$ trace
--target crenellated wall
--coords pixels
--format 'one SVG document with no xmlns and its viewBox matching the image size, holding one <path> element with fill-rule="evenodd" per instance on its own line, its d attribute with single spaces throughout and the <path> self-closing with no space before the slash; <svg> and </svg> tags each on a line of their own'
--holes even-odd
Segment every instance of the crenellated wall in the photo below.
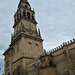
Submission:
<svg viewBox="0 0 75 75">
<path fill-rule="evenodd" d="M 48 53 L 51 53 L 54 57 L 54 59 L 56 66 L 57 75 L 74 75 L 75 73 L 75 39 L 71 40 L 67 42 L 64 42 L 63 44 L 49 51 Z"/>
<path fill-rule="evenodd" d="M 65 42 L 63 42 L 63 44 L 49 51 L 49 53 L 53 53 L 61 49 L 66 46 L 67 46 L 71 47 L 69 46 L 75 43 L 75 39 Z"/>
</svg>

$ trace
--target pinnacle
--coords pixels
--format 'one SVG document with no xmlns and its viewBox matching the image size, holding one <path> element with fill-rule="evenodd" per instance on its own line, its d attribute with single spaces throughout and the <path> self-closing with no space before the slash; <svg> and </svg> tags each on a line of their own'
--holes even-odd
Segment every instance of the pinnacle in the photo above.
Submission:
<svg viewBox="0 0 75 75">
<path fill-rule="evenodd" d="M 29 0 L 20 0 L 22 1 L 26 1 L 27 2 Z"/>
<path fill-rule="evenodd" d="M 28 3 L 26 4 L 30 5 L 28 1 L 29 0 L 20 0 L 20 4 L 22 2 Z"/>
</svg>

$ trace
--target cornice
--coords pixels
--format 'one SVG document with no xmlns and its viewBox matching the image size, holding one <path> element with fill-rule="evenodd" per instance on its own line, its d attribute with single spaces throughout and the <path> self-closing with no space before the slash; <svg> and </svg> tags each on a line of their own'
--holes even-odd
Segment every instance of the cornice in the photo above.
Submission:
<svg viewBox="0 0 75 75">
<path fill-rule="evenodd" d="M 36 37 L 31 36 L 23 33 L 20 34 L 14 39 L 10 45 L 11 46 L 17 42 L 21 37 L 24 37 L 32 39 L 37 40 L 42 42 L 43 40 L 43 39 Z"/>
<path fill-rule="evenodd" d="M 23 19 L 29 22 L 33 23 L 37 25 L 37 22 L 34 20 L 26 18 L 28 17 L 23 17 L 23 16 L 14 24 L 13 28 L 15 28 L 16 25 Z"/>
<path fill-rule="evenodd" d="M 20 60 L 24 58 L 27 59 L 35 59 L 32 57 L 22 57 L 18 59 L 11 63 L 13 64 Z"/>
<path fill-rule="evenodd" d="M 12 49 L 14 48 L 10 47 L 2 54 L 4 55 L 11 49 Z"/>
<path fill-rule="evenodd" d="M 41 55 L 39 59 L 46 57 L 48 57 L 48 56 L 53 58 L 53 56 L 51 55 L 46 55 L 48 54 L 44 55 Z"/>
<path fill-rule="evenodd" d="M 24 37 L 29 38 L 35 40 L 41 41 L 42 43 L 43 39 L 36 37 L 31 36 L 23 33 L 22 33 L 18 35 L 12 42 L 9 46 L 11 46 L 2 54 L 5 55 L 11 48 L 12 50 L 12 46 L 20 39 L 22 38 L 20 37 Z"/>
<path fill-rule="evenodd" d="M 16 43 L 14 42 L 17 42 L 22 36 L 22 34 L 19 34 L 11 43 L 9 46 L 13 46 L 12 45 Z"/>
</svg>

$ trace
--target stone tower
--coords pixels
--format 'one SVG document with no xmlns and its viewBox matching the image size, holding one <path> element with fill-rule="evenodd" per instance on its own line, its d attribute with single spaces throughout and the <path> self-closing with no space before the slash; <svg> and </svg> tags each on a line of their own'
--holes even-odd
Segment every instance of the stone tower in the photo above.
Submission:
<svg viewBox="0 0 75 75">
<path fill-rule="evenodd" d="M 26 71 L 25 73 L 26 69 L 26 62 L 35 58 L 43 53 L 43 44 L 42 46 L 43 38 L 42 40 L 39 28 L 37 32 L 37 23 L 35 18 L 35 14 L 34 10 L 32 10 L 30 5 L 28 1 L 26 0 L 20 0 L 17 11 L 14 16 L 14 27 L 13 25 L 14 30 L 14 34 L 11 35 L 11 44 L 10 44 L 8 49 L 5 51 L 3 55 L 5 56 L 5 75 L 25 75 Z"/>
</svg>

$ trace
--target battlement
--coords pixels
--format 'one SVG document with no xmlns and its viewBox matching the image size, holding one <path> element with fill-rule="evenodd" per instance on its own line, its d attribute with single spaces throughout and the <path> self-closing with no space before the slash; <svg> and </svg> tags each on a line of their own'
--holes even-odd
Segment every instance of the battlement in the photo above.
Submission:
<svg viewBox="0 0 75 75">
<path fill-rule="evenodd" d="M 63 42 L 63 44 L 53 49 L 46 53 L 53 53 L 63 48 L 64 47 L 69 46 L 75 43 L 75 39 L 72 39 L 72 40 L 65 42 Z"/>
</svg>

